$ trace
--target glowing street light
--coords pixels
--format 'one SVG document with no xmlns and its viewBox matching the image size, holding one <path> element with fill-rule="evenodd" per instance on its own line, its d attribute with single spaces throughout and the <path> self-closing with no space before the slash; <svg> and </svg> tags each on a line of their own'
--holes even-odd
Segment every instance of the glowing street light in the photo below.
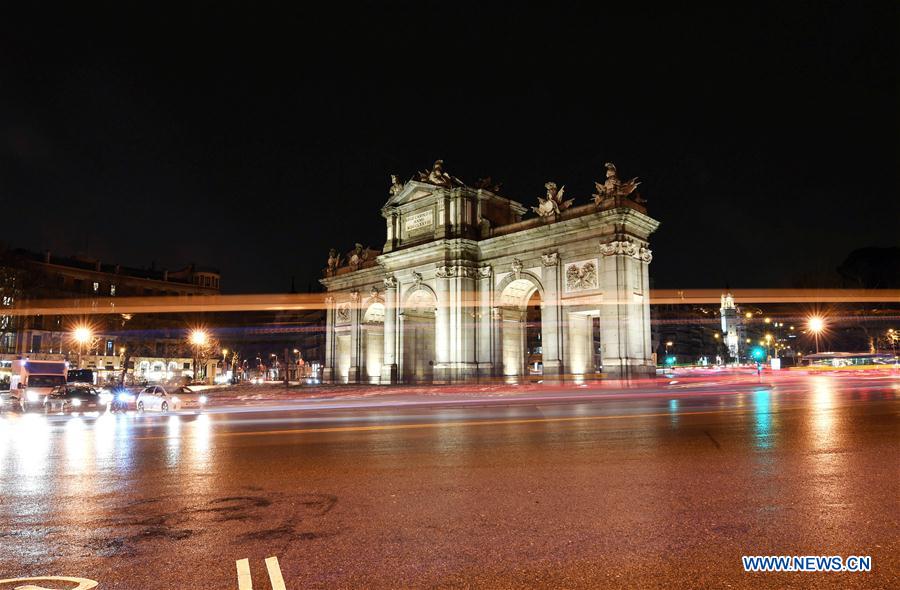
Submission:
<svg viewBox="0 0 900 590">
<path fill-rule="evenodd" d="M 195 329 L 191 331 L 188 339 L 193 349 L 193 378 L 196 380 L 198 376 L 200 349 L 206 346 L 209 341 L 209 337 L 206 331 L 201 329 Z"/>
<path fill-rule="evenodd" d="M 206 345 L 208 341 L 208 334 L 204 330 L 196 329 L 191 331 L 190 338 L 190 343 L 194 346 L 200 347 Z"/>
<path fill-rule="evenodd" d="M 88 326 L 82 325 L 76 327 L 73 332 L 73 339 L 79 344 L 78 365 L 78 369 L 82 368 L 82 361 L 84 345 L 90 342 L 93 336 L 92 330 Z"/>
<path fill-rule="evenodd" d="M 808 330 L 814 334 L 816 346 L 816 353 L 820 352 L 819 351 L 819 342 L 818 338 L 820 333 L 824 330 L 825 326 L 824 319 L 819 316 L 811 316 L 808 320 L 807 327 L 808 325 Z"/>
</svg>

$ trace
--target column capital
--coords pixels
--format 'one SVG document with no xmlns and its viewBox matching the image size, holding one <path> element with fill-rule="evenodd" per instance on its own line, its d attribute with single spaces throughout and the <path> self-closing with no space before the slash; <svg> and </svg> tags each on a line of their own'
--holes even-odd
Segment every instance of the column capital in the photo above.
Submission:
<svg viewBox="0 0 900 590">
<path fill-rule="evenodd" d="M 457 276 L 457 268 L 454 266 L 441 266 L 437 268 L 435 275 L 438 278 L 451 278 Z"/>
<path fill-rule="evenodd" d="M 398 285 L 398 281 L 394 275 L 389 275 L 383 279 L 384 289 L 396 289 Z"/>
<path fill-rule="evenodd" d="M 622 255 L 631 257 L 649 263 L 652 259 L 652 253 L 650 249 L 626 238 L 627 239 L 616 240 L 600 244 L 599 251 L 602 256 Z"/>
<path fill-rule="evenodd" d="M 544 253 L 541 257 L 543 266 L 546 267 L 554 266 L 558 265 L 559 260 L 559 256 L 557 250 L 552 252 Z"/>
</svg>

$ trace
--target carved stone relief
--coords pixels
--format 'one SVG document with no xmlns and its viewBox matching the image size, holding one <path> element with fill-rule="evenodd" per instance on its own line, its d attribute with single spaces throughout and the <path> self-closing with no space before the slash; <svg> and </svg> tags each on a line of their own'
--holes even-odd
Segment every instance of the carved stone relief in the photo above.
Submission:
<svg viewBox="0 0 900 590">
<path fill-rule="evenodd" d="M 599 285 L 598 268 L 598 261 L 595 259 L 569 263 L 565 264 L 565 288 L 566 292 L 574 292 L 597 289 Z"/>
</svg>

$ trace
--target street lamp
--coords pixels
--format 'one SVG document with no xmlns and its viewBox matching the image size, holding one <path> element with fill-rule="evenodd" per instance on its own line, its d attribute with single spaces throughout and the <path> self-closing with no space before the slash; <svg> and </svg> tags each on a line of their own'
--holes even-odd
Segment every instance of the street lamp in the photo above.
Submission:
<svg viewBox="0 0 900 590">
<path fill-rule="evenodd" d="M 824 319 L 818 316 L 811 316 L 808 320 L 808 327 L 809 331 L 813 333 L 815 338 L 816 349 L 816 353 L 820 352 L 819 351 L 819 334 L 824 330 L 825 326 Z"/>
<path fill-rule="evenodd" d="M 895 364 L 898 364 L 898 359 L 896 349 L 896 345 L 900 337 L 900 332 L 896 331 L 892 328 L 887 329 L 887 336 L 892 348 L 892 354 Z"/>
<path fill-rule="evenodd" d="M 192 345 L 197 346 L 204 346 L 208 341 L 208 335 L 204 330 L 196 329 L 191 331 L 190 337 L 190 341 Z"/>
<path fill-rule="evenodd" d="M 73 336 L 74 340 L 78 343 L 79 347 L 78 362 L 78 368 L 82 369 L 82 358 L 84 345 L 92 340 L 92 332 L 90 327 L 81 325 L 83 326 L 78 326 L 74 329 Z"/>
<path fill-rule="evenodd" d="M 209 341 L 209 337 L 206 331 L 201 329 L 193 329 L 189 336 L 189 343 L 191 344 L 193 352 L 193 365 L 194 379 L 198 379 L 198 366 L 200 353 L 200 349 L 206 346 Z"/>
</svg>

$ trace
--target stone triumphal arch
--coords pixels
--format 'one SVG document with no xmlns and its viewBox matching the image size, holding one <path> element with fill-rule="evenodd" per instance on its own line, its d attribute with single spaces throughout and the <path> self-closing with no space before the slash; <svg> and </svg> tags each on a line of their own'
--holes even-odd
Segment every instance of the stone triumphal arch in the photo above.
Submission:
<svg viewBox="0 0 900 590">
<path fill-rule="evenodd" d="M 328 289 L 325 381 L 379 383 L 447 382 L 480 378 L 520 379 L 531 375 L 584 379 L 601 373 L 618 377 L 647 375 L 655 371 L 651 358 L 648 267 L 652 257 L 647 240 L 659 223 L 648 216 L 635 179 L 622 181 L 613 164 L 607 164 L 606 179 L 596 184 L 593 202 L 577 205 L 554 183 L 548 181 L 531 218 L 527 206 L 499 195 L 489 178 L 470 186 L 445 172 L 440 161 L 404 184 L 393 176 L 389 199 L 380 212 L 386 221 L 386 241 L 381 252 L 358 244 L 348 253 L 331 250 L 322 283 Z"/>
</svg>

